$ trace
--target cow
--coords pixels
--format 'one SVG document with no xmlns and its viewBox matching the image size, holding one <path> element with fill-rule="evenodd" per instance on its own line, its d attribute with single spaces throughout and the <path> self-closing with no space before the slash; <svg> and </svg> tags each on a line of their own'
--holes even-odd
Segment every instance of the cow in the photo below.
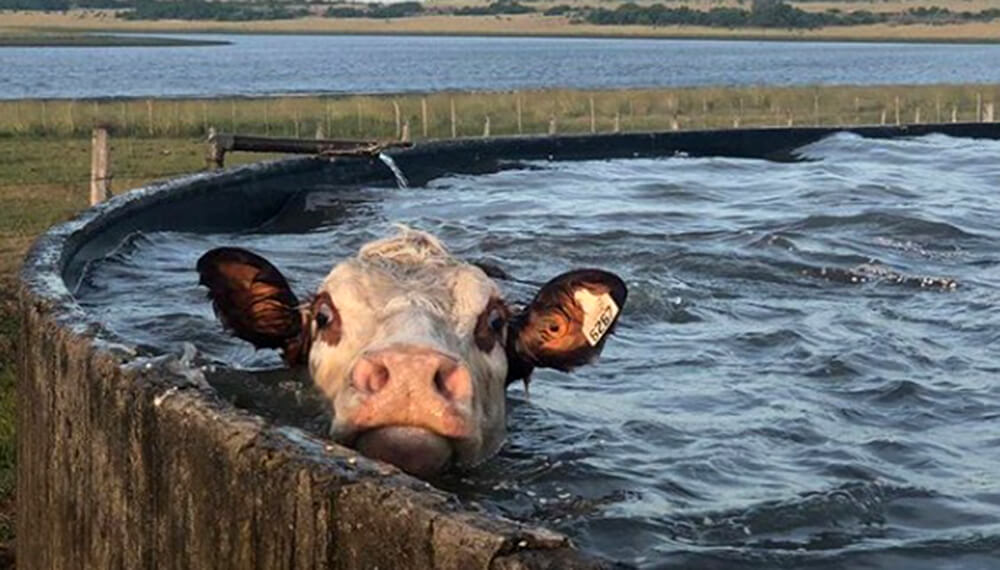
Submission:
<svg viewBox="0 0 1000 570">
<path fill-rule="evenodd" d="M 265 259 L 245 249 L 226 247 L 210 250 L 197 261 L 197 269 L 220 322 L 235 335 L 261 349 L 278 349 L 288 367 L 307 364 L 311 380 L 332 406 L 331 438 L 372 458 L 383 460 L 419 477 L 430 478 L 451 467 L 467 468 L 479 464 L 497 451 L 506 437 L 505 388 L 516 381 L 528 382 L 535 368 L 570 370 L 593 361 L 601 352 L 626 302 L 627 288 L 621 277 L 595 268 L 567 271 L 544 284 L 525 307 L 509 305 L 496 283 L 481 266 L 455 258 L 435 236 L 402 226 L 398 234 L 363 245 L 355 257 L 338 262 L 308 301 L 300 302 L 279 270 Z"/>
</svg>

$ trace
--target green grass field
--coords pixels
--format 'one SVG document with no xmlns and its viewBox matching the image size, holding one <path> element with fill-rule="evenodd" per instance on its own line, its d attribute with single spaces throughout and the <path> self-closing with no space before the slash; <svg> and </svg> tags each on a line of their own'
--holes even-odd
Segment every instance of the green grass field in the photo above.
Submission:
<svg viewBox="0 0 1000 570">
<path fill-rule="evenodd" d="M 989 106 L 1000 99 L 1000 85 L 765 88 L 701 88 L 587 92 L 560 90 L 494 93 L 464 93 L 402 96 L 294 97 L 263 99 L 85 101 L 0 101 L 0 543 L 13 537 L 14 431 L 14 348 L 18 333 L 15 287 L 17 267 L 31 242 L 49 226 L 68 219 L 87 206 L 90 159 L 90 128 L 96 123 L 111 125 L 113 189 L 117 193 L 153 180 L 201 170 L 205 167 L 205 134 L 209 127 L 243 133 L 312 137 L 319 128 L 329 137 L 395 139 L 406 122 L 414 139 L 451 137 L 453 107 L 457 136 L 482 136 L 487 115 L 492 135 L 546 133 L 553 118 L 559 133 L 609 132 L 617 126 L 623 131 L 713 128 L 720 127 L 896 123 L 930 122 L 971 121 L 985 115 Z M 234 153 L 227 157 L 228 166 L 263 159 L 261 155 Z M 0 546 L 0 567 L 6 551 Z"/>
</svg>

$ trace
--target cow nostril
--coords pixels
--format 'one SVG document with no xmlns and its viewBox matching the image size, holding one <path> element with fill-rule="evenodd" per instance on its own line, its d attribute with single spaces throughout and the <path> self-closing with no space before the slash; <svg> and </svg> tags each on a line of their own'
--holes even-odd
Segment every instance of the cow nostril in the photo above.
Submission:
<svg viewBox="0 0 1000 570">
<path fill-rule="evenodd" d="M 463 399 L 469 397 L 471 390 L 471 381 L 467 370 L 463 367 L 457 364 L 449 363 L 441 366 L 435 371 L 434 382 L 435 388 L 439 394 L 449 400 Z"/>
<path fill-rule="evenodd" d="M 355 365 L 353 376 L 353 382 L 356 388 L 369 393 L 376 393 L 383 389 L 389 380 L 390 373 L 388 368 L 383 363 L 364 358 Z"/>
</svg>

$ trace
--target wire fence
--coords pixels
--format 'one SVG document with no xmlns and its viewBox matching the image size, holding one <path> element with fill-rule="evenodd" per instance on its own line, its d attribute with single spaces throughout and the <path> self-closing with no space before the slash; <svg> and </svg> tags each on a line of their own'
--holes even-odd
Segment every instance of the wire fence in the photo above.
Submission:
<svg viewBox="0 0 1000 570">
<path fill-rule="evenodd" d="M 213 127 L 221 131 L 302 138 L 420 139 L 517 135 L 625 132 L 780 126 L 833 126 L 995 121 L 995 102 L 1000 100 L 999 85 L 934 86 L 656 89 L 620 91 L 574 91 L 560 90 L 490 93 L 445 93 L 409 95 L 192 100 L 41 100 L 0 102 L 0 149 L 8 148 L 8 166 L 4 166 L 4 152 L 0 152 L 1 186 L 29 189 L 56 186 L 85 186 L 92 181 L 90 136 L 94 125 L 106 125 L 112 133 L 109 179 L 115 192 L 161 178 L 165 179 L 206 169 L 206 135 Z M 267 154 L 227 153 L 228 166 L 268 158 Z"/>
<path fill-rule="evenodd" d="M 584 133 L 803 125 L 865 125 L 994 120 L 994 103 L 1000 99 L 1000 85 L 931 86 L 649 89 L 621 91 L 579 91 L 557 90 L 492 93 L 442 93 L 414 95 L 201 99 L 97 100 L 41 100 L 0 102 L 0 137 L 39 136 L 87 137 L 95 123 L 109 126 L 118 138 L 204 137 L 212 127 L 222 131 L 301 138 L 315 136 L 392 139 L 401 137 L 406 129 L 413 139 L 560 133 Z"/>
</svg>

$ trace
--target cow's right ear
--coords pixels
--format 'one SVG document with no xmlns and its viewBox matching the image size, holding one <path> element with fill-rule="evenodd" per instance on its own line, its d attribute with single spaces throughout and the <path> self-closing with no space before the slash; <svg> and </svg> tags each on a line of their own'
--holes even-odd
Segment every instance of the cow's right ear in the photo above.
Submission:
<svg viewBox="0 0 1000 570">
<path fill-rule="evenodd" d="M 596 269 L 582 269 L 564 273 L 543 285 L 530 304 L 514 317 L 509 325 L 506 349 L 508 360 L 507 384 L 520 379 L 527 381 L 535 367 L 552 368 L 567 371 L 590 362 L 600 354 L 608 337 L 614 328 L 627 297 L 627 288 L 623 280 L 615 274 Z"/>
<path fill-rule="evenodd" d="M 201 284 L 206 286 L 216 314 L 224 326 L 232 331 L 234 335 L 251 343 L 258 348 L 280 349 L 285 362 L 290 366 L 304 362 L 308 355 L 309 343 L 308 327 L 304 326 L 305 316 L 287 281 L 277 268 L 260 256 L 244 249 L 223 247 L 208 251 L 196 262 Z"/>
</svg>

